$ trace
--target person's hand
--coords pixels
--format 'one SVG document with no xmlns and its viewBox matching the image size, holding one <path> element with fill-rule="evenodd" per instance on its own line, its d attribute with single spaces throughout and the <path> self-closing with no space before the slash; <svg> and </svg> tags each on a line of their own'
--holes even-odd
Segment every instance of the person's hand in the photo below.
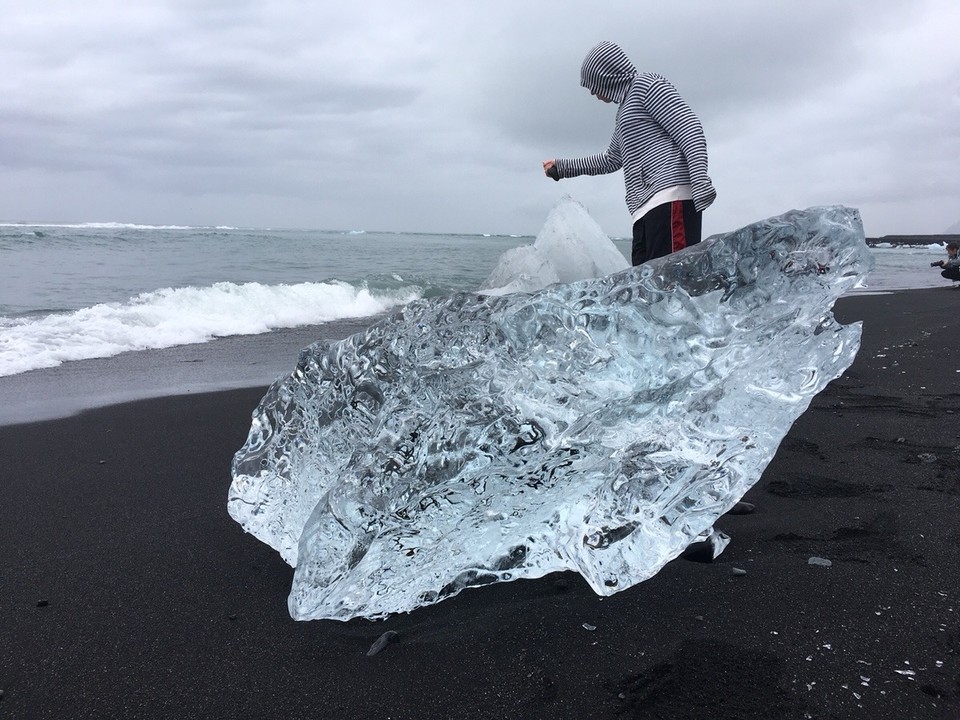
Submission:
<svg viewBox="0 0 960 720">
<path fill-rule="evenodd" d="M 543 162 L 543 167 L 545 175 L 555 180 L 555 181 L 559 181 L 559 172 L 556 166 L 556 163 L 554 159 L 551 159 Z"/>
</svg>

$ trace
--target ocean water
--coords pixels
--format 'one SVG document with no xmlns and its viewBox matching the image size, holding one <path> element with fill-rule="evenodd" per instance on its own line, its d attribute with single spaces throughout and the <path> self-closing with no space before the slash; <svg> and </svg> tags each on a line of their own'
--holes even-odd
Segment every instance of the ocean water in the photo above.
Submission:
<svg viewBox="0 0 960 720">
<path fill-rule="evenodd" d="M 273 330 L 377 315 L 416 298 L 477 288 L 505 249 L 532 242 L 532 238 L 219 228 L 148 227 L 124 225 L 0 226 L 0 377 L 80 359 L 208 341 L 216 337 L 259 334 Z"/>
<path fill-rule="evenodd" d="M 237 355 L 243 356 L 251 338 L 262 346 L 280 342 L 292 366 L 298 347 L 318 337 L 338 337 L 413 299 L 478 288 L 505 250 L 534 242 L 532 237 L 206 227 L 146 226 L 110 223 L 69 225 L 0 224 L 0 380 L 46 371 L 41 378 L 13 385 L 0 383 L 0 400 L 9 407 L 68 377 L 77 374 L 77 363 L 95 375 L 111 372 L 108 362 L 93 366 L 87 361 L 143 354 L 123 361 L 141 369 L 117 382 L 130 385 L 118 398 L 152 395 L 184 387 L 184 377 L 171 377 L 160 387 L 154 377 L 167 349 L 180 348 L 178 356 L 210 346 L 202 361 L 211 366 L 208 375 L 217 378 L 216 363 L 221 360 L 220 380 L 206 378 L 200 387 L 213 388 L 271 380 L 278 366 L 238 373 Z M 945 281 L 928 264 L 946 255 L 941 245 L 874 248 L 877 265 L 861 293 L 943 285 Z M 224 338 L 247 338 L 247 345 L 211 359 L 210 348 L 224 349 Z M 103 387 L 89 389 L 95 396 L 116 398 Z M 629 239 L 613 241 L 629 258 Z M 80 382 L 73 377 L 61 395 Z"/>
</svg>

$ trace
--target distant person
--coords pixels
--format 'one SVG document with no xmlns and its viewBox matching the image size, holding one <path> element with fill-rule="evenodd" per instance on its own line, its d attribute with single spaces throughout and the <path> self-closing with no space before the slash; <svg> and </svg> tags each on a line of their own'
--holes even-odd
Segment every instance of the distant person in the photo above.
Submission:
<svg viewBox="0 0 960 720">
<path fill-rule="evenodd" d="M 948 257 L 946 261 L 942 260 L 931 263 L 931 267 L 939 267 L 943 269 L 941 273 L 943 277 L 952 281 L 960 281 L 960 255 L 957 254 L 960 249 L 960 245 L 956 242 L 949 242 L 946 246 Z"/>
<path fill-rule="evenodd" d="M 623 169 L 627 206 L 633 220 L 632 264 L 637 265 L 700 242 L 702 231 L 702 213 L 717 197 L 708 174 L 706 142 L 701 123 L 670 82 L 654 72 L 639 73 L 620 47 L 611 42 L 601 42 L 588 52 L 581 69 L 581 84 L 602 102 L 618 104 L 615 128 L 608 149 L 596 155 L 577 159 L 551 159 L 543 163 L 544 173 L 556 180 L 584 175 L 608 174 Z"/>
</svg>

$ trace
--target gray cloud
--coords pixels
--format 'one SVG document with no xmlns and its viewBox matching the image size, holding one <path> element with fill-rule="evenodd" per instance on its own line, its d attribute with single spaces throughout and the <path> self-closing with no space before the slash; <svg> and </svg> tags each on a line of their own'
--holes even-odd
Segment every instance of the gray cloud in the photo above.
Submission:
<svg viewBox="0 0 960 720">
<path fill-rule="evenodd" d="M 629 233 L 620 175 L 552 183 L 539 172 L 541 159 L 597 152 L 607 143 L 614 113 L 579 87 L 579 64 L 587 49 L 601 38 L 620 42 L 639 66 L 666 74 L 700 115 L 707 132 L 718 201 L 705 217 L 707 232 L 719 232 L 792 207 L 839 201 L 861 207 L 869 233 L 938 232 L 960 219 L 960 180 L 955 170 L 960 151 L 960 50 L 948 30 L 960 21 L 960 9 L 950 0 L 783 4 L 752 0 L 652 5 L 618 2 L 602 11 L 571 0 L 519 3 L 496 0 L 477 8 L 433 0 L 316 7 L 288 0 L 123 3 L 119 0 L 30 3 L 15 0 L 0 30 L 0 194 L 0 219 L 217 224 L 478 232 L 537 232 L 552 204 L 565 191 L 585 203 L 609 234 Z"/>
</svg>

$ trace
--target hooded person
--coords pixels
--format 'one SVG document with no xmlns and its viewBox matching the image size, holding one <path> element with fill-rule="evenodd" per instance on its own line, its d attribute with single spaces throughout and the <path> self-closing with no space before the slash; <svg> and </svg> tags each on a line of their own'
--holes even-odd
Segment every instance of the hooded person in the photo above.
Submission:
<svg viewBox="0 0 960 720">
<path fill-rule="evenodd" d="M 600 100 L 618 104 L 614 131 L 608 149 L 593 156 L 574 159 L 554 159 L 543 162 L 544 173 L 556 180 L 584 175 L 608 174 L 623 168 L 627 207 L 633 219 L 632 263 L 636 265 L 698 243 L 702 232 L 702 213 L 717 197 L 708 173 L 706 141 L 701 123 L 671 83 L 657 73 L 638 71 L 620 47 L 605 40 L 591 49 L 581 66 L 581 84 Z"/>
</svg>

